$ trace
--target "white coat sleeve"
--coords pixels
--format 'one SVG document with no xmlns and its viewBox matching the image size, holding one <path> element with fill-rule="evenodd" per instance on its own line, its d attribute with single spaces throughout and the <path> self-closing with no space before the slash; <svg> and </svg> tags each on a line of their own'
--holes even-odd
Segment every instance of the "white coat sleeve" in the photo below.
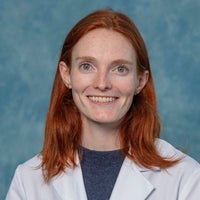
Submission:
<svg viewBox="0 0 200 200">
<path fill-rule="evenodd" d="M 199 169 L 195 171 L 194 171 L 192 175 L 188 178 L 188 180 L 183 188 L 182 192 L 180 194 L 180 198 L 178 199 L 183 200 L 196 200 L 200 199 L 200 169 Z"/>
<path fill-rule="evenodd" d="M 21 182 L 19 170 L 20 166 L 18 166 L 16 170 L 12 181 L 9 189 L 5 200 L 24 200 L 26 199 L 24 190 L 22 182 Z"/>
</svg>

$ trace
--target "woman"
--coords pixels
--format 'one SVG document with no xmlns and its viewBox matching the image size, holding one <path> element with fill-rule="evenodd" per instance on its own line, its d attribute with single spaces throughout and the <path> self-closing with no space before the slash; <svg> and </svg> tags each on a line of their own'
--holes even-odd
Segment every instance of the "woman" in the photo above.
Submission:
<svg viewBox="0 0 200 200">
<path fill-rule="evenodd" d="M 146 199 L 150 200 L 161 199 L 198 200 L 200 193 L 200 167 L 198 163 L 188 156 L 182 153 L 163 140 L 159 139 L 160 129 L 160 123 L 157 111 L 156 98 L 152 75 L 147 52 L 144 42 L 134 23 L 124 14 L 108 10 L 100 10 L 90 14 L 78 22 L 65 39 L 59 60 L 52 93 L 46 124 L 44 145 L 41 153 L 17 168 L 7 196 L 7 200 L 20 199 L 34 200 L 44 199 L 53 200 L 57 199 L 74 200 L 130 200 L 134 199 L 141 200 Z"/>
</svg>

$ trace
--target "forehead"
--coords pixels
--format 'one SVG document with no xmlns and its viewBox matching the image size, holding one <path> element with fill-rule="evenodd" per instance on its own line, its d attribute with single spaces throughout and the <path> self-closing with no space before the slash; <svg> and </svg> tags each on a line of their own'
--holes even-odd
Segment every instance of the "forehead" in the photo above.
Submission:
<svg viewBox="0 0 200 200">
<path fill-rule="evenodd" d="M 89 32 L 80 38 L 79 40 L 74 47 L 72 53 L 72 58 L 78 56 L 92 56 L 96 57 L 97 56 L 101 56 L 106 57 L 106 55 L 110 57 L 118 59 L 122 58 L 129 59 L 135 59 L 136 55 L 135 56 L 135 51 L 130 41 L 123 35 L 122 34 L 115 31 L 101 28 L 100 29 L 96 29 Z"/>
</svg>

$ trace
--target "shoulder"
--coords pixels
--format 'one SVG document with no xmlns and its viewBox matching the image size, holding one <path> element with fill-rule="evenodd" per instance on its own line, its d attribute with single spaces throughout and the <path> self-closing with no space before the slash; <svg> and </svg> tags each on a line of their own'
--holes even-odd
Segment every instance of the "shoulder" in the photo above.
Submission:
<svg viewBox="0 0 200 200">
<path fill-rule="evenodd" d="M 194 173 L 194 171 L 198 171 L 199 174 L 200 172 L 200 164 L 195 160 L 191 157 L 177 149 L 173 146 L 167 142 L 161 139 L 156 139 L 156 140 L 155 144 L 158 152 L 161 156 L 167 159 L 180 159 L 180 160 L 176 165 L 172 167 L 172 169 L 176 169 L 180 171 L 182 170 L 185 172 L 190 173 Z"/>
<path fill-rule="evenodd" d="M 22 179 L 27 179 L 29 176 L 29 178 L 34 177 L 42 177 L 42 171 L 41 166 L 42 160 L 40 155 L 39 154 L 37 155 L 23 163 L 19 165 L 18 166 L 15 173 Z"/>
<path fill-rule="evenodd" d="M 43 157 L 39 154 L 36 155 L 23 163 L 21 165 L 28 167 L 33 167 L 41 164 L 42 158 Z"/>
<path fill-rule="evenodd" d="M 176 159 L 180 157 L 186 156 L 185 154 L 176 148 L 166 141 L 161 139 L 156 139 L 155 141 L 155 145 L 158 152 L 162 157 L 166 158 L 170 158 L 174 159 L 172 158 Z"/>
<path fill-rule="evenodd" d="M 19 165 L 20 168 L 27 169 L 31 169 L 36 168 L 40 166 L 42 162 L 42 159 L 40 154 L 38 154 L 36 155 L 30 159 L 23 163 Z"/>
<path fill-rule="evenodd" d="M 165 169 L 157 167 L 150 169 L 143 168 L 139 166 L 138 168 L 144 177 L 153 185 L 155 189 L 152 195 L 152 199 L 160 199 L 161 196 L 165 196 L 167 200 L 168 199 L 198 199 L 199 195 L 200 181 L 200 164 L 192 158 L 177 149 L 166 141 L 160 139 L 156 139 L 155 144 L 158 153 L 164 158 L 170 160 L 178 159 L 181 160 L 174 165 Z M 163 180 L 164 182 L 166 184 L 163 184 Z"/>
<path fill-rule="evenodd" d="M 181 200 L 182 199 L 196 199 L 199 194 L 200 182 L 200 165 L 196 160 L 180 151 L 167 142 L 163 140 L 159 139 L 157 139 L 155 145 L 156 143 L 157 150 L 160 154 L 163 157 L 169 159 L 180 159 L 180 161 L 176 164 L 175 165 L 164 170 L 160 170 L 160 173 L 156 174 L 159 176 L 155 176 L 153 180 L 155 184 L 157 184 L 161 191 L 164 192 L 168 191 L 168 193 L 173 194 L 178 194 Z M 161 188 L 161 186 L 159 186 L 160 182 L 158 180 L 162 181 L 163 179 L 168 184 L 168 188 L 165 187 Z M 157 177 L 160 176 L 160 179 Z M 168 189 L 169 188 L 170 188 L 169 192 Z"/>
</svg>

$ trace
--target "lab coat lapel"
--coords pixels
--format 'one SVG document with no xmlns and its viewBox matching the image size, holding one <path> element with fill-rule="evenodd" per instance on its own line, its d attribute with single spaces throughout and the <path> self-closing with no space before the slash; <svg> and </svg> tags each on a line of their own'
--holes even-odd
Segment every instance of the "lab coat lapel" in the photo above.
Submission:
<svg viewBox="0 0 200 200">
<path fill-rule="evenodd" d="M 125 158 L 124 162 L 122 166 L 116 182 L 111 195 L 110 200 L 131 200 L 135 199 L 140 200 L 144 200 L 154 191 L 154 186 L 142 175 L 141 171 L 145 171 L 145 168 L 140 168 L 135 164 L 128 158 Z M 87 197 L 84 184 L 81 167 L 80 166 L 79 160 L 77 160 L 78 166 L 73 169 L 67 168 L 66 171 L 59 176 L 54 178 L 52 181 L 52 185 L 62 200 L 87 200 Z"/>
<path fill-rule="evenodd" d="M 112 192 L 110 200 L 123 200 L 123 199 L 127 200 L 131 200 L 135 199 L 140 200 L 145 200 L 151 193 L 154 189 L 153 185 L 143 176 L 139 169 L 130 159 L 126 158 L 125 159 L 116 182 Z"/>
<path fill-rule="evenodd" d="M 67 168 L 66 171 L 59 176 L 52 180 L 52 184 L 57 193 L 61 198 L 63 200 L 87 200 L 87 198 L 83 180 L 81 168 L 82 167 L 78 166 L 73 169 Z"/>
</svg>

